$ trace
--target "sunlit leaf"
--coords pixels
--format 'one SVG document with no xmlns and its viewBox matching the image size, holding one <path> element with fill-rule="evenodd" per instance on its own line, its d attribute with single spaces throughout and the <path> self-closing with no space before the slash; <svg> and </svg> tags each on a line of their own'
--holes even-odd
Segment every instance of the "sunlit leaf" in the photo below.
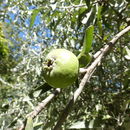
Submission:
<svg viewBox="0 0 130 130">
<path fill-rule="evenodd" d="M 42 125 L 43 127 L 44 123 L 45 122 L 37 122 L 39 123 L 34 123 L 33 127 L 34 125 L 34 130 L 37 130 L 41 128 Z"/>
<path fill-rule="evenodd" d="M 130 57 L 130 50 L 126 45 L 125 50 L 126 48 L 127 55 L 129 55 Z"/>
<path fill-rule="evenodd" d="M 89 124 L 88 128 L 94 128 L 94 122 L 95 120 L 94 119 L 90 121 Z"/>
<path fill-rule="evenodd" d="M 31 16 L 30 23 L 29 27 L 31 28 L 34 24 L 36 17 L 41 10 L 43 8 L 38 8 L 40 9 L 34 9 Z"/>
<path fill-rule="evenodd" d="M 38 90 L 33 93 L 33 95 L 34 97 L 38 97 L 40 94 L 42 90 L 43 89 L 39 90 Z"/>
<path fill-rule="evenodd" d="M 85 123 L 85 121 L 79 121 L 77 122 L 72 124 L 69 128 L 70 129 L 81 129 L 86 128 Z"/>
<path fill-rule="evenodd" d="M 127 55 L 125 55 L 125 58 L 128 60 L 130 60 L 130 51 L 128 47 L 126 46 L 125 48 Z"/>
<path fill-rule="evenodd" d="M 25 130 L 33 130 L 33 120 L 30 116 L 27 120 L 27 124 L 26 125 Z"/>
</svg>

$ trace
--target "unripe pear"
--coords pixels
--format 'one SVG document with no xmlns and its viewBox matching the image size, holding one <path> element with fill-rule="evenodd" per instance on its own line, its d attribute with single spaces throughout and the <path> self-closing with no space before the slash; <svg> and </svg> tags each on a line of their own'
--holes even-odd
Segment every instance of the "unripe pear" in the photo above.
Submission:
<svg viewBox="0 0 130 130">
<path fill-rule="evenodd" d="M 55 88 L 65 88 L 73 84 L 75 80 L 76 80 L 78 76 L 79 66 L 79 62 L 76 56 L 71 52 L 65 49 L 54 49 L 48 53 L 48 54 L 45 59 L 45 62 L 43 66 L 43 76 L 46 82 L 51 86 Z"/>
</svg>

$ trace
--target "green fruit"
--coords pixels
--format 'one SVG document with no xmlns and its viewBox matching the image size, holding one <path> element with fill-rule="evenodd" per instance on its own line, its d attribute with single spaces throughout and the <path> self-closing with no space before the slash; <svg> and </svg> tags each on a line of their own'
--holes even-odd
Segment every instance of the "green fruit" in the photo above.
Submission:
<svg viewBox="0 0 130 130">
<path fill-rule="evenodd" d="M 79 67 L 79 62 L 76 56 L 71 52 L 65 49 L 53 49 L 46 57 L 45 62 L 43 68 L 43 75 L 46 82 L 51 86 L 55 88 L 65 88 L 73 84 L 73 82 L 77 79 Z"/>
</svg>

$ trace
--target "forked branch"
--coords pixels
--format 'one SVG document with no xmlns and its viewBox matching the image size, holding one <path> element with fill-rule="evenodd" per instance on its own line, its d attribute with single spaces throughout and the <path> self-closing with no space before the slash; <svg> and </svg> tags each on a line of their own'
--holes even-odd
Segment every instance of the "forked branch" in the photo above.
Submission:
<svg viewBox="0 0 130 130">
<path fill-rule="evenodd" d="M 102 48 L 101 48 L 99 52 L 96 53 L 98 54 L 96 58 L 92 63 L 86 70 L 86 72 L 82 80 L 81 81 L 80 85 L 79 83 L 79 88 L 75 91 L 72 98 L 71 98 L 66 106 L 66 107 L 63 111 L 63 112 L 60 117 L 56 125 L 53 130 L 61 130 L 61 127 L 62 125 L 65 121 L 69 113 L 72 109 L 72 107 L 76 101 L 83 89 L 87 82 L 88 84 L 89 80 L 92 76 L 92 75 L 96 69 L 96 68 L 100 63 L 102 59 L 106 54 L 107 52 L 108 54 L 110 49 L 111 51 L 111 49 L 115 44 L 119 38 L 120 38 L 126 33 L 129 31 L 130 31 L 130 26 L 127 27 L 116 35 L 114 37 L 109 43 Z"/>
</svg>

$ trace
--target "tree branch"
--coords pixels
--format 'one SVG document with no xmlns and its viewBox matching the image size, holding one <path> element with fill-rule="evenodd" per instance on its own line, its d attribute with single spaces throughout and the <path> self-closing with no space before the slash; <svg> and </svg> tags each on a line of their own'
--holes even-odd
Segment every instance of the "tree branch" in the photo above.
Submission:
<svg viewBox="0 0 130 130">
<path fill-rule="evenodd" d="M 18 129 L 20 130 L 24 130 L 26 125 L 26 121 L 28 117 L 32 117 L 34 119 L 45 107 L 49 102 L 50 104 L 50 102 L 56 95 L 60 93 L 60 88 L 57 88 L 56 90 L 45 99 L 40 103 L 39 104 L 34 110 L 35 111 L 33 111 L 27 115 L 25 121 L 24 119 L 22 126 Z"/>
<path fill-rule="evenodd" d="M 79 83 L 79 88 L 75 91 L 72 98 L 71 98 L 66 106 L 66 107 L 60 117 L 56 125 L 53 130 L 61 130 L 61 127 L 64 122 L 66 119 L 69 113 L 72 109 L 72 107 L 76 101 L 78 97 L 82 91 L 84 87 L 86 84 L 87 82 L 88 84 L 89 80 L 92 76 L 92 75 L 96 69 L 96 68 L 101 61 L 103 57 L 103 55 L 104 57 L 106 53 L 108 53 L 115 44 L 119 38 L 129 31 L 130 31 L 130 26 L 127 27 L 116 35 L 115 36 L 109 43 L 99 50 L 101 51 L 98 52 L 98 56 L 97 57 L 92 63 L 86 70 L 86 73 L 81 81 L 80 85 Z"/>
</svg>

